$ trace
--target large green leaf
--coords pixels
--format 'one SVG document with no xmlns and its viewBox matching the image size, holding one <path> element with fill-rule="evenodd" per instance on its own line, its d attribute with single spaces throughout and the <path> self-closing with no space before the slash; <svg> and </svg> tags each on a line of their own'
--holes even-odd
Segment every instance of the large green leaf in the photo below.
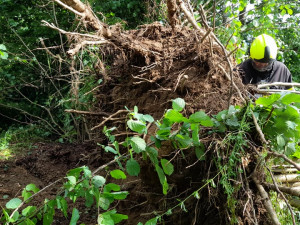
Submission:
<svg viewBox="0 0 300 225">
<path fill-rule="evenodd" d="M 136 120 L 129 119 L 131 120 L 127 121 L 127 124 L 129 128 L 133 131 L 137 132 L 141 134 L 145 132 L 146 130 L 146 124 L 140 121 Z"/>
<path fill-rule="evenodd" d="M 22 215 L 26 217 L 27 215 L 28 217 L 34 212 L 36 212 L 34 211 L 38 208 L 35 206 L 27 206 L 26 208 L 22 210 Z"/>
<path fill-rule="evenodd" d="M 0 50 L 2 50 L 6 51 L 6 46 L 2 44 L 0 44 Z"/>
<path fill-rule="evenodd" d="M 277 143 L 279 147 L 281 147 L 285 146 L 285 141 L 283 137 L 281 136 L 283 135 L 278 135 L 277 138 Z"/>
<path fill-rule="evenodd" d="M 153 218 L 149 220 L 144 224 L 146 225 L 156 225 L 157 224 L 157 220 L 159 220 L 155 217 L 156 218 Z"/>
<path fill-rule="evenodd" d="M 6 208 L 9 209 L 15 209 L 19 207 L 22 202 L 22 200 L 18 198 L 14 198 L 12 199 L 8 202 L 6 204 Z"/>
<path fill-rule="evenodd" d="M 159 164 L 158 163 L 158 153 L 156 149 L 152 147 L 147 147 L 146 150 L 150 158 L 151 162 L 155 165 Z"/>
<path fill-rule="evenodd" d="M 118 179 L 126 179 L 126 176 L 124 172 L 118 169 L 111 171 L 110 174 L 113 178 Z"/>
<path fill-rule="evenodd" d="M 108 183 L 110 184 L 106 184 L 104 187 L 104 192 L 119 191 L 120 191 L 120 186 L 116 184 L 112 183 Z"/>
<path fill-rule="evenodd" d="M 110 215 L 103 214 L 99 214 L 98 216 L 97 223 L 98 221 L 98 225 L 115 225 L 114 221 L 111 217 Z"/>
<path fill-rule="evenodd" d="M 177 99 L 172 100 L 172 108 L 177 111 L 179 112 L 183 110 L 185 106 L 185 102 L 184 99 L 180 98 L 175 98 Z"/>
<path fill-rule="evenodd" d="M 175 137 L 175 139 L 178 143 L 180 148 L 183 149 L 190 147 L 193 143 L 193 139 L 186 135 L 177 134 Z"/>
<path fill-rule="evenodd" d="M 159 177 L 160 182 L 163 188 L 163 194 L 165 194 L 166 195 L 169 188 L 168 186 L 167 179 L 162 168 L 158 165 L 156 165 L 155 168 Z"/>
<path fill-rule="evenodd" d="M 126 198 L 129 193 L 130 192 L 124 191 L 120 191 L 122 192 L 111 192 L 109 195 L 113 197 L 114 199 L 121 200 L 126 199 Z"/>
<path fill-rule="evenodd" d="M 283 97 L 282 97 L 281 101 L 282 103 L 287 105 L 293 103 L 299 103 L 300 101 L 300 95 L 295 93 L 292 93 L 288 94 Z"/>
<path fill-rule="evenodd" d="M 179 123 L 183 122 L 188 121 L 187 118 L 184 117 L 180 112 L 173 109 L 171 109 L 167 111 L 165 115 L 165 118 L 169 120 L 172 123 Z"/>
<path fill-rule="evenodd" d="M 174 166 L 169 161 L 165 159 L 161 159 L 161 163 L 163 170 L 165 174 L 170 175 L 174 172 Z"/>
<path fill-rule="evenodd" d="M 200 125 L 198 124 L 191 124 L 192 135 L 193 145 L 195 146 L 199 146 L 200 144 L 199 133 L 200 129 Z"/>
<path fill-rule="evenodd" d="M 144 141 L 145 140 L 139 137 L 132 137 L 130 141 L 130 143 L 133 149 L 136 153 L 141 153 L 139 152 L 145 151 L 146 147 L 146 142 Z"/>
<path fill-rule="evenodd" d="M 107 152 L 110 152 L 114 154 L 118 154 L 118 152 L 113 148 L 109 146 L 107 146 L 103 149 Z"/>
<path fill-rule="evenodd" d="M 128 218 L 128 216 L 123 214 L 121 214 L 115 213 L 117 214 L 112 214 L 111 217 L 113 220 L 115 224 L 116 224 L 122 221 L 123 220 L 129 219 Z"/>
<path fill-rule="evenodd" d="M 35 184 L 29 184 L 28 185 L 27 184 L 25 188 L 27 191 L 31 191 L 35 193 L 37 193 L 39 191 L 39 187 L 38 189 Z"/>
<path fill-rule="evenodd" d="M 99 205 L 103 210 L 107 210 L 109 207 L 111 202 L 110 201 L 110 200 L 104 197 L 100 197 L 99 200 Z"/>
<path fill-rule="evenodd" d="M 205 148 L 203 144 L 204 143 L 200 143 L 200 145 L 195 147 L 195 152 L 196 156 L 200 161 L 205 160 L 205 154 L 204 156 L 205 152 Z"/>
<path fill-rule="evenodd" d="M 280 99 L 281 95 L 279 94 L 272 94 L 272 95 L 265 97 L 261 97 L 256 100 L 256 104 L 259 105 L 261 105 L 267 107 L 271 105 L 276 102 L 276 101 Z"/>
<path fill-rule="evenodd" d="M 96 188 L 97 188 L 101 187 L 105 184 L 106 180 L 104 177 L 97 175 L 92 178 L 92 182 Z"/>
<path fill-rule="evenodd" d="M 206 112 L 200 111 L 198 112 L 197 112 L 191 115 L 189 118 L 190 121 L 193 122 L 199 123 L 204 126 L 211 127 L 213 126 L 213 122 L 209 116 L 204 113 Z"/>
<path fill-rule="evenodd" d="M 80 217 L 79 212 L 76 208 L 73 208 L 71 220 L 69 225 L 76 225 L 79 218 Z"/>
<path fill-rule="evenodd" d="M 129 175 L 134 176 L 138 176 L 140 172 L 140 167 L 139 163 L 135 160 L 133 159 L 129 159 L 126 164 L 126 171 L 127 171 Z"/>
</svg>

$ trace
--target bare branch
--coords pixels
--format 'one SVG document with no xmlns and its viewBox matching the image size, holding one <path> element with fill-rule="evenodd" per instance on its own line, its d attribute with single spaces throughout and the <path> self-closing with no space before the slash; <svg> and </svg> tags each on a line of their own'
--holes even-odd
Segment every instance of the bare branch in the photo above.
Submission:
<svg viewBox="0 0 300 225">
<path fill-rule="evenodd" d="M 71 56 L 73 56 L 78 53 L 80 49 L 86 45 L 97 45 L 106 43 L 110 43 L 106 40 L 102 40 L 100 41 L 84 41 L 76 45 L 75 48 L 68 50 L 67 53 Z"/>
<path fill-rule="evenodd" d="M 269 197 L 267 192 L 266 192 L 264 188 L 260 183 L 256 176 L 253 173 L 252 178 L 256 185 L 262 198 L 263 202 L 264 205 L 273 223 L 271 224 L 277 225 L 281 225 L 281 224 L 278 219 L 275 210 L 273 208 L 272 203 Z"/>
<path fill-rule="evenodd" d="M 89 115 L 100 116 L 98 115 L 103 116 L 109 116 L 109 114 L 105 112 L 95 112 L 83 111 L 72 109 L 66 109 L 65 112 L 79 114 Z"/>
<path fill-rule="evenodd" d="M 126 112 L 128 113 L 128 111 L 126 110 L 118 110 L 117 112 L 113 114 L 106 118 L 104 118 L 104 120 L 98 125 L 90 129 L 92 130 L 96 129 L 104 125 L 104 123 L 105 123 L 110 120 L 114 120 L 114 119 L 113 117 L 119 114 Z"/>
</svg>

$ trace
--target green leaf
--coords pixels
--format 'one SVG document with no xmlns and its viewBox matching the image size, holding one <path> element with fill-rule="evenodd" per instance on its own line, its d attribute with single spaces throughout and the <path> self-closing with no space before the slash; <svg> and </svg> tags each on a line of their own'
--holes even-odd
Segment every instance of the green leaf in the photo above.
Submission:
<svg viewBox="0 0 300 225">
<path fill-rule="evenodd" d="M 80 217 L 79 212 L 76 208 L 73 208 L 71 220 L 69 225 L 76 225 L 79 218 Z"/>
<path fill-rule="evenodd" d="M 153 218 L 149 220 L 144 224 L 146 225 L 156 225 L 157 223 L 158 218 L 156 217 L 154 218 Z"/>
<path fill-rule="evenodd" d="M 144 141 L 145 140 L 139 137 L 132 137 L 130 141 L 130 143 L 133 149 L 136 153 L 141 153 L 139 152 L 145 151 L 146 147 L 146 142 Z"/>
<path fill-rule="evenodd" d="M 202 111 L 198 111 L 200 112 L 197 112 L 193 114 L 189 117 L 189 120 L 192 122 L 200 123 L 202 125 L 207 127 L 211 127 L 213 126 L 213 122 L 209 116 L 204 113 L 206 112 Z"/>
<path fill-rule="evenodd" d="M 170 175 L 174 172 L 174 166 L 169 161 L 165 159 L 161 159 L 161 163 L 163 170 L 165 174 Z"/>
<path fill-rule="evenodd" d="M 25 223 L 27 225 L 34 225 L 37 223 L 35 222 L 34 222 L 28 218 L 26 218 Z"/>
<path fill-rule="evenodd" d="M 67 175 L 70 176 L 74 176 L 77 180 L 80 176 L 81 172 L 83 172 L 84 168 L 85 167 L 78 167 L 74 169 L 72 169 L 70 170 Z"/>
<path fill-rule="evenodd" d="M 277 142 L 278 146 L 282 147 L 285 146 L 285 141 L 283 137 L 281 136 L 283 135 L 278 135 L 277 138 Z"/>
<path fill-rule="evenodd" d="M 126 179 L 126 176 L 124 172 L 118 169 L 111 171 L 110 174 L 113 178 L 118 179 Z"/>
<path fill-rule="evenodd" d="M 3 59 L 8 59 L 8 53 L 0 51 L 0 58 Z"/>
<path fill-rule="evenodd" d="M 293 10 L 289 8 L 290 9 L 287 9 L 288 14 L 291 15 L 293 14 Z"/>
<path fill-rule="evenodd" d="M 120 191 L 122 192 L 111 192 L 110 195 L 111 196 L 115 199 L 120 200 L 126 199 L 126 198 L 129 193 L 130 192 L 124 191 Z"/>
<path fill-rule="evenodd" d="M 2 50 L 6 51 L 7 50 L 5 45 L 1 44 L 0 45 L 0 50 Z"/>
<path fill-rule="evenodd" d="M 150 158 L 151 162 L 155 165 L 159 164 L 158 163 L 158 160 L 157 156 L 158 158 L 158 153 L 156 149 L 152 147 L 147 147 L 146 150 Z"/>
<path fill-rule="evenodd" d="M 200 144 L 199 134 L 200 128 L 199 124 L 191 124 L 192 135 L 193 145 L 195 146 L 199 146 Z"/>
<path fill-rule="evenodd" d="M 126 164 L 126 171 L 127 171 L 129 175 L 134 176 L 138 176 L 140 172 L 140 167 L 139 163 L 135 160 L 133 159 L 129 159 Z"/>
<path fill-rule="evenodd" d="M 259 25 L 259 20 L 253 20 L 253 25 L 254 27 L 258 27 Z"/>
<path fill-rule="evenodd" d="M 150 123 L 154 122 L 154 118 L 150 115 L 146 114 L 148 115 L 143 115 L 143 119 L 148 122 Z"/>
<path fill-rule="evenodd" d="M 19 207 L 22 202 L 22 200 L 18 198 L 14 198 L 12 199 L 8 202 L 6 204 L 6 208 L 9 209 L 15 209 Z"/>
<path fill-rule="evenodd" d="M 281 102 L 284 104 L 288 105 L 292 103 L 299 103 L 300 101 L 300 95 L 295 93 L 292 93 L 288 94 L 283 97 L 282 96 Z"/>
<path fill-rule="evenodd" d="M 118 152 L 113 148 L 109 146 L 107 146 L 103 149 L 107 152 L 110 152 L 114 154 L 118 154 Z"/>
<path fill-rule="evenodd" d="M 39 191 L 39 187 L 38 189 L 35 184 L 29 184 L 24 188 L 28 191 L 34 191 L 32 192 L 37 193 Z"/>
<path fill-rule="evenodd" d="M 110 203 L 109 199 L 108 199 L 104 197 L 100 197 L 99 200 L 99 205 L 103 210 L 107 210 L 109 208 L 110 204 Z"/>
<path fill-rule="evenodd" d="M 30 192 L 28 192 L 24 189 L 22 192 L 22 196 L 25 202 L 28 198 L 29 199 L 32 195 L 32 193 Z"/>
<path fill-rule="evenodd" d="M 98 225 L 115 225 L 115 224 L 112 218 L 111 219 L 111 215 L 101 214 L 98 215 L 97 223 L 98 221 Z"/>
<path fill-rule="evenodd" d="M 95 175 L 92 179 L 92 182 L 96 188 L 97 188 L 101 187 L 105 184 L 106 180 L 104 177 L 96 175 L 96 177 Z"/>
<path fill-rule="evenodd" d="M 261 97 L 256 100 L 256 104 L 259 105 L 261 105 L 267 107 L 271 105 L 276 102 L 276 101 L 280 99 L 281 95 L 279 94 L 273 94 L 267 97 Z"/>
<path fill-rule="evenodd" d="M 123 214 L 121 214 L 115 213 L 117 214 L 112 214 L 111 217 L 113 220 L 115 224 L 116 224 L 122 221 L 123 220 L 127 220 L 128 218 L 128 216 Z"/>
<path fill-rule="evenodd" d="M 76 178 L 73 176 L 67 176 L 67 178 L 73 186 L 74 185 L 76 184 Z"/>
<path fill-rule="evenodd" d="M 28 217 L 34 212 L 36 212 L 34 211 L 38 208 L 35 206 L 30 206 L 26 207 L 26 208 L 22 210 L 22 215 L 26 217 L 27 216 Z"/>
<path fill-rule="evenodd" d="M 175 137 L 175 140 L 178 141 L 179 145 L 180 148 L 183 149 L 187 148 L 191 146 L 193 142 L 193 139 L 186 135 L 177 134 Z"/>
<path fill-rule="evenodd" d="M 16 222 L 19 218 L 20 215 L 18 211 L 14 212 L 14 213 L 12 217 L 9 221 L 12 222 Z"/>
<path fill-rule="evenodd" d="M 108 183 L 110 184 L 106 184 L 104 187 L 104 192 L 119 191 L 120 190 L 120 186 L 116 184 L 112 183 Z"/>
<path fill-rule="evenodd" d="M 180 98 L 175 98 L 177 99 L 172 100 L 172 108 L 177 111 L 179 111 L 179 112 L 183 110 L 185 106 L 185 102 L 184 99 Z"/>
<path fill-rule="evenodd" d="M 156 165 L 155 168 L 159 177 L 160 182 L 163 188 L 163 194 L 165 194 L 166 196 L 168 189 L 168 185 L 167 180 L 162 168 L 158 165 Z"/>
<path fill-rule="evenodd" d="M 195 152 L 197 159 L 201 161 L 204 160 L 205 160 L 205 154 L 204 156 L 205 152 L 205 148 L 202 142 L 200 145 L 200 146 L 195 147 Z"/>
<path fill-rule="evenodd" d="M 60 201 L 61 206 L 61 210 L 66 218 L 68 217 L 67 211 L 68 207 L 67 201 L 63 198 L 61 198 Z"/>
<path fill-rule="evenodd" d="M 168 110 L 165 115 L 164 117 L 170 121 L 172 123 L 178 122 L 177 123 L 183 122 L 188 120 L 178 111 L 171 109 L 172 110 Z"/>
<path fill-rule="evenodd" d="M 129 128 L 133 131 L 137 132 L 141 134 L 145 132 L 146 130 L 146 124 L 140 121 L 129 119 L 131 120 L 127 121 L 127 124 Z"/>
</svg>

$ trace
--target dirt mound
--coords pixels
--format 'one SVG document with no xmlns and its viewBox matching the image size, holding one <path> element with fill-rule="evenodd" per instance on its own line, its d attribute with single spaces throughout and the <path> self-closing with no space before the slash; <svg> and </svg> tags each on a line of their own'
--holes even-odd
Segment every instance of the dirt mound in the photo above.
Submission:
<svg viewBox="0 0 300 225">
<path fill-rule="evenodd" d="M 174 31 L 170 28 L 165 27 L 158 23 L 143 26 L 138 30 L 129 31 L 120 33 L 112 39 L 113 44 L 108 46 L 103 55 L 104 61 L 109 62 L 109 70 L 104 70 L 102 66 L 98 65 L 100 78 L 107 80 L 100 89 L 98 95 L 98 104 L 95 105 L 96 110 L 111 113 L 123 109 L 125 105 L 132 110 L 134 106 L 138 106 L 140 112 L 152 115 L 157 119 L 161 117 L 165 109 L 169 107 L 171 100 L 180 97 L 187 102 L 186 113 L 189 114 L 202 110 L 209 114 L 215 114 L 227 108 L 229 99 L 231 105 L 240 104 L 241 100 L 234 89 L 231 97 L 231 82 L 226 77 L 222 69 L 229 71 L 228 64 L 220 46 L 213 41 L 207 38 L 200 42 L 204 34 L 197 31 L 186 28 Z M 233 74 L 233 80 L 240 90 L 244 90 L 240 79 L 237 74 Z"/>
</svg>

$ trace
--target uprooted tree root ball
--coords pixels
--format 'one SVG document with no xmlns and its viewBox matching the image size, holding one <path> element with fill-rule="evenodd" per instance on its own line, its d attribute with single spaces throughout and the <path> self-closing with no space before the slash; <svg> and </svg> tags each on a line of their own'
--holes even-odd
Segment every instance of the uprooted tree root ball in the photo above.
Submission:
<svg viewBox="0 0 300 225">
<path fill-rule="evenodd" d="M 89 77 L 95 81 L 99 81 L 99 85 L 83 95 L 93 94 L 93 104 L 86 107 L 91 111 L 84 111 L 80 108 L 65 110 L 74 117 L 79 114 L 83 115 L 84 121 L 82 132 L 91 141 L 80 147 L 73 145 L 70 150 L 64 145 L 57 144 L 53 148 L 37 145 L 39 149 L 9 165 L 12 168 L 31 175 L 42 189 L 50 182 L 55 182 L 40 198 L 51 198 L 61 191 L 62 180 L 55 181 L 63 177 L 67 171 L 77 166 L 87 166 L 92 169 L 96 169 L 97 174 L 106 178 L 107 183 L 115 182 L 109 175 L 111 169 L 121 169 L 128 172 L 127 163 L 138 169 L 125 179 L 117 181 L 121 190 L 129 193 L 125 200 L 122 196 L 113 203 L 96 208 L 85 208 L 83 200 L 73 203 L 69 200 L 68 204 L 76 206 L 81 213 L 79 221 L 86 224 L 96 224 L 98 215 L 112 209 L 117 209 L 117 212 L 128 215 L 128 219 L 120 223 L 130 225 L 155 219 L 154 224 L 199 224 L 203 225 L 220 224 L 273 224 L 276 219 L 269 207 L 270 199 L 265 197 L 266 192 L 262 184 L 266 179 L 261 162 L 262 144 L 267 146 L 251 108 L 246 103 L 247 94 L 238 73 L 234 70 L 235 62 L 213 34 L 211 29 L 180 27 L 174 19 L 171 27 L 156 23 L 141 26 L 137 30 L 123 31 L 119 26 L 109 27 L 99 22 L 89 12 L 87 23 L 97 31 L 96 35 L 66 32 L 46 22 L 45 24 L 68 36 L 70 43 L 70 62 L 71 80 L 74 98 L 81 104 L 79 96 L 81 76 Z M 67 224 L 67 220 L 61 212 L 52 224 Z M 83 68 L 85 54 L 96 60 L 87 68 Z M 76 5 L 82 13 L 91 10 L 83 5 Z M 97 178 L 97 188 L 101 187 L 101 178 Z M 183 1 L 177 1 L 184 12 Z M 168 1 L 171 7 L 176 1 Z M 231 105 L 241 105 L 245 107 L 238 108 Z M 102 201 L 111 201 L 112 193 L 110 197 Z M 76 57 L 81 51 L 82 57 Z M 114 186 L 116 192 L 121 191 Z M 86 185 L 93 185 L 87 181 Z"/>
</svg>

